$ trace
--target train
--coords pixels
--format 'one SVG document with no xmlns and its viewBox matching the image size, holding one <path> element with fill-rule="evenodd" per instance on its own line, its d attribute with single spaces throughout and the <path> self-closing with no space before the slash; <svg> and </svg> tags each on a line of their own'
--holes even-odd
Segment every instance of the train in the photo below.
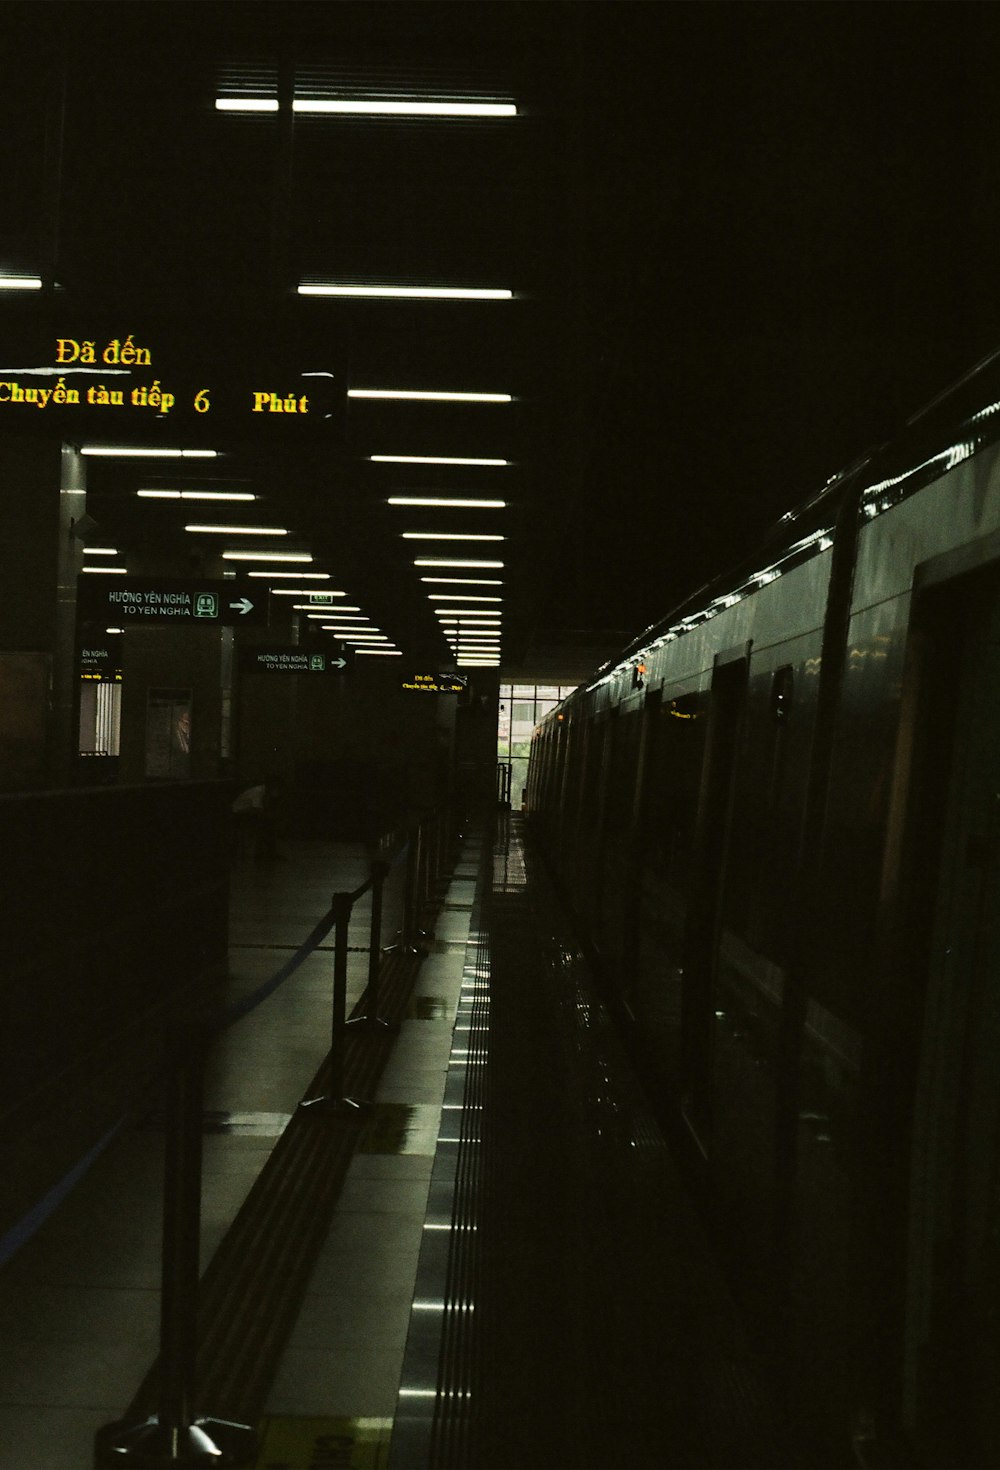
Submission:
<svg viewBox="0 0 1000 1470">
<path fill-rule="evenodd" d="M 754 557 L 693 595 L 622 650 L 543 719 L 533 734 L 525 800 L 526 824 L 575 916 L 578 936 L 641 1064 L 648 1088 L 726 1261 L 730 1279 L 796 1425 L 804 1464 L 979 1467 L 1000 1465 L 1000 362 L 998 351 L 780 519 Z"/>
</svg>

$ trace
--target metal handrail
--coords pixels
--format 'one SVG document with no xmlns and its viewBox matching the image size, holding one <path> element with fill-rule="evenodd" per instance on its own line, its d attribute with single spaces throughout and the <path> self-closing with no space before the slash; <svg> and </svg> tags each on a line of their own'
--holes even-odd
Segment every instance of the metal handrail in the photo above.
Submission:
<svg viewBox="0 0 1000 1470">
<path fill-rule="evenodd" d="M 372 1029 L 386 1030 L 391 1024 L 378 1016 L 377 981 L 381 952 L 382 892 L 388 872 L 407 855 L 403 944 L 416 954 L 414 921 L 439 874 L 445 814 L 440 811 L 418 823 L 404 841 L 388 842 L 393 855 L 372 857 L 368 878 L 353 891 L 334 893 L 330 907 L 292 957 L 261 987 L 211 1020 L 196 1021 L 173 1037 L 173 1064 L 168 1075 L 163 1214 L 163 1256 L 161 1276 L 160 1395 L 158 1414 L 138 1424 L 120 1420 L 97 1431 L 94 1462 L 99 1466 L 118 1464 L 195 1465 L 219 1455 L 222 1463 L 243 1464 L 251 1454 L 255 1437 L 253 1427 L 195 1413 L 201 1186 L 202 1087 L 209 1041 L 254 1009 L 296 970 L 333 927 L 335 931 L 329 1094 L 300 1102 L 300 1109 L 323 1115 L 357 1117 L 365 1105 L 344 1096 L 346 1026 L 346 1007 L 348 931 L 353 905 L 371 889 L 373 894 L 366 1015 L 358 1020 Z M 428 849 L 427 836 L 433 836 L 433 860 Z M 421 851 L 429 852 L 426 863 L 421 863 Z"/>
</svg>

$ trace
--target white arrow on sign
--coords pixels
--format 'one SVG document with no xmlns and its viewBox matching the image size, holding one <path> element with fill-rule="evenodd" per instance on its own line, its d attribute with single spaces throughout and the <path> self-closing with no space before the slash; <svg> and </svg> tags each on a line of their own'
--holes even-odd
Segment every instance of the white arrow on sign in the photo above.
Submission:
<svg viewBox="0 0 1000 1470">
<path fill-rule="evenodd" d="M 246 615 L 252 610 L 254 605 L 249 599 L 244 596 L 238 600 L 229 604 L 230 608 L 239 610 L 241 615 Z"/>
<path fill-rule="evenodd" d="M 340 658 L 338 659 L 331 659 L 329 662 L 332 667 L 341 668 L 346 667 L 346 659 Z"/>
</svg>

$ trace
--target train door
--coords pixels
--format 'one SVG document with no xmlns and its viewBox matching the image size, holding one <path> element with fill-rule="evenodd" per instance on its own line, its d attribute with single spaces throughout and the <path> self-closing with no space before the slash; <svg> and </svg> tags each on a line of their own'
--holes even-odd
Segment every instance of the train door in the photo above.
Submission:
<svg viewBox="0 0 1000 1470">
<path fill-rule="evenodd" d="M 738 738 L 747 684 L 747 660 L 740 658 L 717 664 L 713 675 L 707 737 L 695 830 L 691 895 L 685 928 L 682 1018 L 683 1111 L 687 1123 L 703 1155 L 710 1153 L 715 995 L 715 962 L 718 945 L 720 903 L 723 889 Z"/>
<path fill-rule="evenodd" d="M 1000 577 L 975 577 L 929 595 L 938 631 L 936 646 L 957 668 L 950 756 L 939 822 L 941 855 L 930 922 L 926 995 L 916 1078 L 910 1183 L 903 1419 L 915 1439 L 941 1465 L 1000 1465 L 1000 970 Z"/>
</svg>

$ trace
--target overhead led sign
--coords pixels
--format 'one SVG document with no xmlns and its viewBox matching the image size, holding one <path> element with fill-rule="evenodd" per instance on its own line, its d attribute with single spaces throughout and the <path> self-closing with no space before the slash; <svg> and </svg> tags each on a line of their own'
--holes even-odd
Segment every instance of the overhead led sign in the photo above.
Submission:
<svg viewBox="0 0 1000 1470">
<path fill-rule="evenodd" d="M 305 360 L 300 349 L 249 343 L 234 331 L 184 339 L 165 327 L 149 335 L 125 329 L 107 334 L 76 332 L 67 321 L 63 335 L 43 339 L 37 327 L 0 343 L 0 424 L 6 429 L 51 430 L 69 437 L 139 438 L 179 433 L 259 432 L 290 431 L 294 437 L 329 436 L 339 429 L 345 395 L 343 382 L 323 361 Z"/>
<path fill-rule="evenodd" d="M 466 689 L 468 681 L 466 676 L 452 673 L 431 673 L 420 672 L 410 674 L 402 680 L 402 689 L 437 694 L 463 693 Z"/>
</svg>

